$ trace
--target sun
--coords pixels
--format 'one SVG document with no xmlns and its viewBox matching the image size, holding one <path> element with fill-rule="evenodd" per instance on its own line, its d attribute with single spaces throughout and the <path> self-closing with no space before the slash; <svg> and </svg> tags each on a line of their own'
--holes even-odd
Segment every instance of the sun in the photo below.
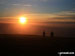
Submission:
<svg viewBox="0 0 75 56">
<path fill-rule="evenodd" d="M 27 21 L 26 17 L 20 17 L 20 20 L 19 20 L 21 24 L 25 24 Z"/>
</svg>

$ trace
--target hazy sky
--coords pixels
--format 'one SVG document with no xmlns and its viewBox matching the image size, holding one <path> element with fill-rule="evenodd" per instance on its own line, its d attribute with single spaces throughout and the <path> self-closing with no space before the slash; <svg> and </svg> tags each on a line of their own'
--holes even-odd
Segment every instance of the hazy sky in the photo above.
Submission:
<svg viewBox="0 0 75 56">
<path fill-rule="evenodd" d="M 35 19 L 33 20 L 37 19 L 38 21 L 38 17 L 40 19 L 39 22 L 42 18 L 43 21 L 68 21 L 73 22 L 74 21 L 75 23 L 75 0 L 0 0 L 0 19 L 3 20 L 7 20 L 5 19 L 12 18 L 13 20 L 13 16 L 15 18 L 23 15 L 27 17 L 29 19 Z"/>
</svg>

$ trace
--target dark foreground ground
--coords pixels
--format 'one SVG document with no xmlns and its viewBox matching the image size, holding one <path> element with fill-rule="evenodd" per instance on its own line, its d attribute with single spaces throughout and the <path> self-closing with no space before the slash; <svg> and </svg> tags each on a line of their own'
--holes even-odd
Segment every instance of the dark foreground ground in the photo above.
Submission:
<svg viewBox="0 0 75 56">
<path fill-rule="evenodd" d="M 2 34 L 4 35 L 0 35 L 0 56 L 7 56 L 5 55 L 10 56 L 29 56 L 27 55 L 32 56 L 32 55 L 37 56 L 41 56 L 39 55 L 44 56 L 59 56 L 58 53 L 59 52 L 75 52 L 75 38 L 69 37 L 71 38 L 64 38 L 58 37 L 60 38 L 55 37 L 51 38 L 52 37 L 45 37 L 45 38 L 41 36 L 34 36 L 20 35 L 8 35 Z"/>
</svg>

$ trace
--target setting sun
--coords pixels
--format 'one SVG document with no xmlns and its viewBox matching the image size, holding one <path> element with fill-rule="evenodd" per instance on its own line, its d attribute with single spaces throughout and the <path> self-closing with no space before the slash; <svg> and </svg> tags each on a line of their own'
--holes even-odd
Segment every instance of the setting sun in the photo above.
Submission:
<svg viewBox="0 0 75 56">
<path fill-rule="evenodd" d="M 24 22 L 25 24 L 27 20 L 26 17 L 20 17 L 20 23 L 24 24 Z"/>
</svg>

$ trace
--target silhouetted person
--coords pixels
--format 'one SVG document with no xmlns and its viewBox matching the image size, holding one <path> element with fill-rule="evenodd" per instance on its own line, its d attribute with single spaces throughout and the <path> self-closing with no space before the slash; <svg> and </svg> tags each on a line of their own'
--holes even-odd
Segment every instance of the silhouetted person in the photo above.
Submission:
<svg viewBox="0 0 75 56">
<path fill-rule="evenodd" d="M 43 37 L 45 37 L 45 31 L 43 31 Z"/>
<path fill-rule="evenodd" d="M 51 37 L 54 37 L 54 33 L 52 31 L 51 33 Z"/>
</svg>

